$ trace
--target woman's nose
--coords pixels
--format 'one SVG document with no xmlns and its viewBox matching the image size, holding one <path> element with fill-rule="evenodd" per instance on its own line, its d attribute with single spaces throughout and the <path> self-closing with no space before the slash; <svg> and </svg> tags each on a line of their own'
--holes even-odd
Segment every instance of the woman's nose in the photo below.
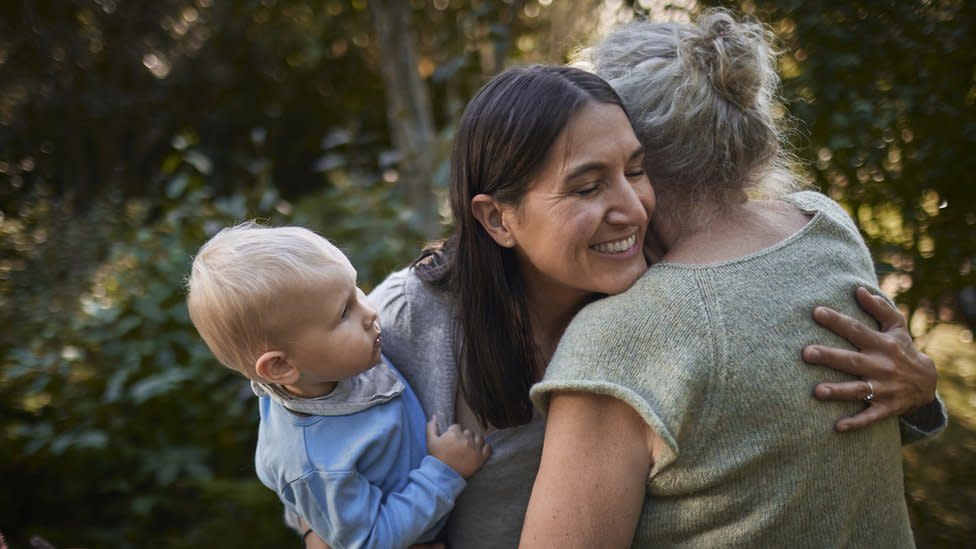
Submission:
<svg viewBox="0 0 976 549">
<path fill-rule="evenodd" d="M 647 220 L 647 215 L 633 182 L 622 176 L 615 182 L 608 196 L 610 200 L 607 216 L 607 222 L 612 224 L 631 225 L 643 225 Z"/>
</svg>

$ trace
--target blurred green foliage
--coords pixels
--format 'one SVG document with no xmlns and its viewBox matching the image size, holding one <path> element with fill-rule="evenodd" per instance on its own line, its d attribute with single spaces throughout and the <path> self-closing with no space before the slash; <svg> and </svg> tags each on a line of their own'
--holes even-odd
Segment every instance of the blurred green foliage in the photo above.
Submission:
<svg viewBox="0 0 976 549">
<path fill-rule="evenodd" d="M 952 319 L 949 311 L 976 328 L 976 299 L 958 293 L 976 284 L 976 191 L 970 183 L 976 170 L 976 157 L 963 153 L 976 145 L 976 3 L 970 0 L 929 0 L 907 1 L 858 0 L 846 2 L 780 0 L 736 2 L 768 23 L 782 40 L 785 52 L 779 62 L 789 109 L 801 121 L 797 146 L 818 186 L 846 205 L 861 227 L 883 273 L 892 274 L 887 287 L 912 314 L 918 312 L 930 329 L 937 321 Z"/>
<path fill-rule="evenodd" d="M 238 2 L 73 0 L 43 6 L 29 2 L 6 4 L 0 12 L 0 302 L 4 328 L 0 333 L 0 479 L 0 528 L 14 547 L 25 546 L 30 535 L 40 535 L 58 546 L 133 547 L 289 547 L 298 539 L 283 526 L 278 498 L 257 481 L 253 466 L 257 405 L 243 379 L 217 364 L 191 326 L 185 307 L 184 281 L 193 252 L 220 227 L 254 217 L 276 224 L 301 223 L 322 231 L 348 252 L 367 289 L 414 255 L 429 235 L 419 234 L 413 205 L 398 186 L 398 155 L 391 147 L 376 41 L 364 1 L 331 1 L 318 6 L 292 0 Z M 466 97 L 507 58 L 519 55 L 512 38 L 548 28 L 543 18 L 526 16 L 519 1 L 506 3 L 412 2 L 410 14 L 418 27 L 418 54 L 438 130 L 429 183 L 432 194 L 444 188 L 451 128 Z"/>
<path fill-rule="evenodd" d="M 193 253 L 216 229 L 246 219 L 305 224 L 330 237 L 351 256 L 367 289 L 413 257 L 430 234 L 421 233 L 414 214 L 419 208 L 402 189 L 385 106 L 388 94 L 379 75 L 379 52 L 365 0 L 156 1 L 64 0 L 55 3 L 11 2 L 0 9 L 0 457 L 0 527 L 15 548 L 37 533 L 61 547 L 290 547 L 298 541 L 283 527 L 276 497 L 256 480 L 252 465 L 257 411 L 244 380 L 215 362 L 187 320 L 183 282 Z M 974 12 L 971 1 L 837 2 L 755 1 L 731 3 L 768 21 L 785 41 L 782 62 L 786 99 L 801 123 L 797 146 L 816 182 L 852 208 L 905 304 L 925 317 L 925 326 L 941 320 L 969 321 L 958 293 L 973 284 L 974 230 L 974 159 L 961 153 L 976 145 Z M 633 11 L 664 10 L 654 2 L 410 0 L 411 19 L 416 31 L 418 68 L 434 109 L 430 201 L 443 197 L 453 124 L 466 99 L 486 77 L 513 61 L 559 61 L 577 41 L 585 42 L 604 12 L 625 20 Z M 976 498 L 963 458 L 976 433 L 976 416 L 964 416 L 947 440 L 909 451 L 910 502 L 920 546 L 965 544 L 975 533 Z M 950 406 L 974 410 L 971 341 L 964 361 L 941 356 L 952 392 Z M 930 464 L 951 463 L 951 474 L 933 474 Z"/>
<path fill-rule="evenodd" d="M 4 433 L 0 464 L 7 491 L 0 504 L 3 527 L 16 543 L 21 532 L 39 533 L 60 544 L 83 542 L 95 546 L 178 546 L 185 539 L 211 540 L 194 546 L 220 546 L 221 530 L 198 530 L 217 516 L 242 520 L 265 532 L 270 528 L 256 513 L 278 514 L 264 487 L 253 483 L 252 447 L 254 436 L 247 427 L 257 412 L 243 379 L 216 364 L 189 324 L 183 282 L 191 256 L 210 231 L 253 215 L 278 223 L 286 219 L 274 209 L 282 205 L 275 189 L 258 183 L 246 193 L 216 198 L 206 184 L 198 166 L 206 157 L 190 148 L 171 154 L 163 197 L 157 200 L 131 199 L 124 202 L 124 217 L 102 224 L 117 198 L 93 198 L 94 218 L 77 221 L 63 236 L 53 235 L 29 251 L 42 253 L 74 239 L 103 239 L 110 244 L 103 260 L 86 277 L 84 290 L 69 300 L 50 287 L 31 287 L 25 271 L 12 278 L 26 289 L 9 297 L 11 310 L 39 309 L 16 320 L 20 325 L 4 334 L 5 360 L 2 381 Z M 33 204 L 36 209 L 54 202 L 40 197 Z M 179 524 L 179 535 L 162 535 Z M 268 535 L 283 536 L 280 526 Z"/>
</svg>

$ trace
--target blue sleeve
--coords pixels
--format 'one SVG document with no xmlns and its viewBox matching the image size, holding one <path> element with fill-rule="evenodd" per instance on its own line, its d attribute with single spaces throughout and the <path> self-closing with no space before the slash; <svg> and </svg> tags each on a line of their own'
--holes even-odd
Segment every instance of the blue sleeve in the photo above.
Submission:
<svg viewBox="0 0 976 549">
<path fill-rule="evenodd" d="M 407 483 L 400 492 L 391 493 L 384 499 L 381 490 L 356 471 L 338 472 L 313 472 L 292 483 L 293 496 L 299 514 L 306 518 L 313 530 L 334 549 L 359 548 L 405 548 L 413 543 L 450 511 L 457 496 L 467 483 L 458 474 L 436 458 L 426 456 L 419 467 L 410 472 Z"/>
</svg>

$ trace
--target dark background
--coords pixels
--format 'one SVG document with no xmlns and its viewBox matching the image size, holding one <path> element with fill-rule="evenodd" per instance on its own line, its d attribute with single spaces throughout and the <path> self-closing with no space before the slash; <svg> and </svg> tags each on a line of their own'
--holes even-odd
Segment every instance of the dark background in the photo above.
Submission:
<svg viewBox="0 0 976 549">
<path fill-rule="evenodd" d="M 692 2 L 587 0 L 328 0 L 320 2 L 289 0 L 104 0 L 24 1 L 0 1 L 0 527 L 13 547 L 26 547 L 35 534 L 60 547 L 297 547 L 299 541 L 282 526 L 277 498 L 257 481 L 252 467 L 257 407 L 242 379 L 215 363 L 187 320 L 183 285 L 191 254 L 219 227 L 248 218 L 309 225 L 346 249 L 367 289 L 413 257 L 426 239 L 439 235 L 449 147 L 454 124 L 467 98 L 491 75 L 516 62 L 565 62 L 574 47 L 594 41 L 610 24 L 652 11 L 656 17 L 686 17 Z M 759 17 L 779 35 L 785 100 L 798 121 L 794 142 L 811 182 L 847 206 L 869 241 L 886 288 L 905 309 L 918 343 L 939 364 L 939 385 L 953 417 L 943 437 L 905 450 L 907 496 L 919 547 L 960 547 L 976 540 L 976 350 L 971 340 L 976 317 L 976 188 L 976 10 L 972 1 L 756 1 L 724 3 Z"/>
</svg>

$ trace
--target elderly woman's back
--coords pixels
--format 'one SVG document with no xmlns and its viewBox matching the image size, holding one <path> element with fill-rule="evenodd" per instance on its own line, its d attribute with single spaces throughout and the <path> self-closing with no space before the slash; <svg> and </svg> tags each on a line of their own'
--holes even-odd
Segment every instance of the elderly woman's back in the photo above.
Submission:
<svg viewBox="0 0 976 549">
<path fill-rule="evenodd" d="M 894 419 L 858 433 L 840 434 L 831 430 L 829 418 L 856 412 L 863 404 L 815 405 L 808 389 L 819 380 L 847 376 L 804 364 L 795 349 L 811 342 L 843 346 L 837 337 L 816 326 L 807 312 L 818 303 L 829 303 L 853 316 L 864 317 L 851 298 L 857 285 L 876 286 L 872 261 L 852 222 L 837 205 L 821 194 L 807 192 L 789 196 L 786 200 L 815 216 L 799 233 L 772 247 L 731 261 L 701 265 L 664 263 L 656 265 L 626 293 L 591 304 L 576 317 L 565 334 L 542 382 L 532 389 L 535 400 L 542 408 L 553 391 L 584 391 L 615 397 L 629 404 L 666 444 L 647 478 L 647 496 L 634 539 L 634 547 L 774 547 L 779 546 L 824 547 L 853 546 L 908 547 L 913 545 L 904 498 L 898 424 Z"/>
<path fill-rule="evenodd" d="M 609 523 L 614 545 L 715 547 L 846 546 L 911 547 L 913 543 L 904 497 L 898 424 L 892 419 L 861 432 L 841 434 L 829 429 L 829 417 L 862 412 L 865 403 L 816 405 L 810 389 L 821 380 L 848 381 L 855 379 L 804 364 L 797 349 L 809 344 L 846 345 L 817 325 L 808 312 L 823 304 L 866 322 L 853 297 L 859 285 L 880 294 L 871 257 L 854 223 L 839 205 L 817 192 L 790 193 L 797 187 L 776 109 L 778 79 L 768 31 L 757 22 L 738 20 L 718 9 L 689 24 L 639 23 L 619 29 L 590 52 L 594 71 L 608 80 L 622 97 L 646 154 L 644 164 L 658 200 L 650 230 L 664 254 L 630 290 L 588 306 L 569 325 L 541 383 L 531 390 L 535 404 L 550 411 L 541 466 L 522 540 L 535 542 L 559 532 L 593 541 L 601 533 L 598 523 Z M 559 511 L 569 500 L 578 500 L 588 487 L 594 499 L 572 516 Z M 580 448 L 602 451 L 599 460 L 579 461 Z M 601 414 L 614 417 L 611 425 L 600 425 Z M 570 470 L 575 478 L 559 483 Z"/>
</svg>

